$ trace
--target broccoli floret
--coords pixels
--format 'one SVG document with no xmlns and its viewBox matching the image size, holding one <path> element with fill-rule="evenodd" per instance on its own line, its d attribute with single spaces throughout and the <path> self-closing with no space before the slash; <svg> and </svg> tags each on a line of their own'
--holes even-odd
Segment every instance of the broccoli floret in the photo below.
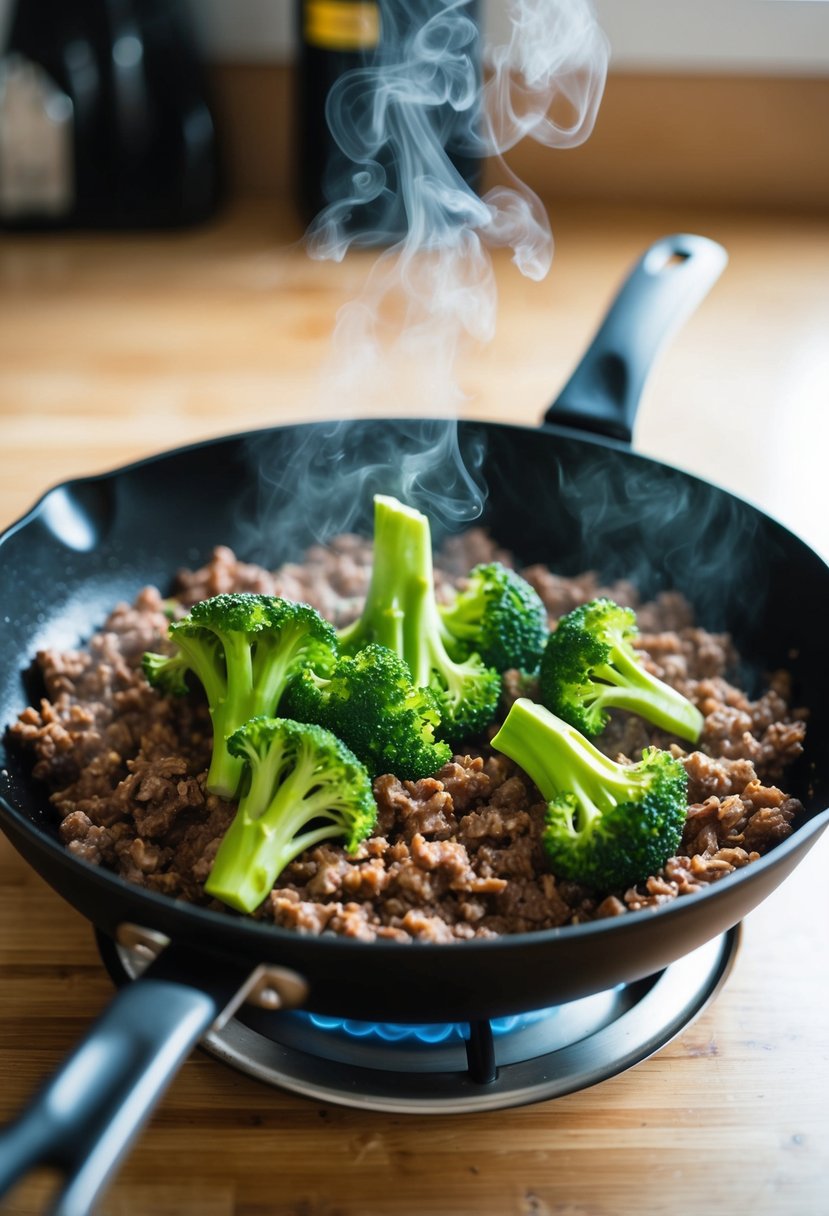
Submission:
<svg viewBox="0 0 829 1216">
<path fill-rule="evenodd" d="M 178 649 L 171 657 L 146 653 L 142 663 L 149 682 L 168 694 L 181 695 L 187 691 L 186 675 L 191 670 L 204 687 L 213 726 L 213 751 L 207 782 L 208 790 L 226 799 L 236 795 L 244 762 L 228 750 L 226 739 L 251 717 L 274 713 L 290 678 L 305 661 L 336 653 L 336 637 L 333 627 L 308 605 L 270 596 L 240 593 L 217 596 L 195 604 L 188 615 L 170 625 L 169 636 Z"/>
<path fill-rule="evenodd" d="M 548 636 L 547 613 L 544 605 L 534 588 L 513 570 L 496 562 L 477 566 L 470 573 L 468 586 L 448 605 L 439 608 L 444 627 L 448 634 L 447 647 L 455 658 L 463 658 L 472 651 L 478 652 L 484 662 L 501 672 L 514 667 L 531 673 L 537 669 Z"/>
<path fill-rule="evenodd" d="M 435 597 L 429 521 L 426 516 L 388 496 L 375 496 L 375 512 L 374 554 L 371 581 L 361 618 L 338 633 L 342 651 L 353 654 L 374 642 L 389 648 L 407 663 L 414 687 L 429 687 L 435 695 L 442 720 L 435 733 L 452 744 L 477 733 L 494 720 L 501 692 L 500 674 L 474 653 L 459 661 L 452 660 L 445 646 L 445 633 Z"/>
<path fill-rule="evenodd" d="M 259 716 L 247 722 L 228 739 L 228 750 L 247 768 L 237 813 L 220 845 L 204 891 L 241 912 L 253 912 L 267 896 L 281 871 L 301 852 L 328 838 L 343 838 L 347 851 L 353 853 L 375 825 L 377 811 L 367 770 L 339 738 L 316 725 Z"/>
<path fill-rule="evenodd" d="M 638 631 L 634 612 L 603 597 L 578 607 L 563 617 L 547 642 L 539 673 L 540 699 L 550 709 L 587 735 L 599 734 L 607 724 L 609 708 L 617 708 L 636 713 L 655 725 L 684 739 L 697 742 L 705 722 L 699 710 L 680 693 L 651 674 L 642 666 L 630 641 Z"/>
<path fill-rule="evenodd" d="M 404 780 L 416 780 L 435 772 L 452 757 L 448 744 L 435 740 L 435 728 L 441 723 L 435 694 L 428 688 L 414 688 L 407 664 L 387 647 L 371 644 L 353 655 L 341 657 L 327 679 L 307 668 L 290 683 L 283 711 L 292 718 L 318 724 L 332 731 L 348 745 L 374 776 L 389 772 Z"/>
<path fill-rule="evenodd" d="M 515 701 L 504 723 L 492 741 L 493 747 L 511 757 L 530 777 L 547 803 L 543 842 L 552 870 L 559 876 L 580 882 L 598 891 L 622 890 L 658 872 L 679 846 L 687 812 L 687 779 L 683 763 L 664 750 L 647 748 L 640 762 L 628 765 L 612 761 L 569 724 L 556 717 L 549 710 L 524 698 Z"/>
</svg>

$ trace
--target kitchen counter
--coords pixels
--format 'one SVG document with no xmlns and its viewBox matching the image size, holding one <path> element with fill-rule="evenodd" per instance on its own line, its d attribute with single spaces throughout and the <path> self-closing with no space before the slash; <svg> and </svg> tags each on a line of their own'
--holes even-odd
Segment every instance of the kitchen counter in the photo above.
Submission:
<svg viewBox="0 0 829 1216">
<path fill-rule="evenodd" d="M 581 1093 L 521 1109 L 458 1117 L 394 1116 L 341 1109 L 267 1088 L 197 1051 L 184 1067 L 101 1205 L 103 1214 L 329 1216 L 609 1216 L 684 1213 L 824 1214 L 829 1183 L 829 945 L 828 840 L 823 838 L 791 879 L 747 918 L 736 966 L 717 1000 L 670 1044 L 637 1068 Z M 130 237 L 21 237 L 0 239 L 0 527 L 14 520 L 50 485 L 201 438 L 321 415 L 316 383 L 338 308 L 360 288 L 371 255 L 351 257 L 342 265 L 311 263 L 296 242 L 300 232 L 291 214 L 253 204 L 196 233 Z M 544 284 L 522 281 L 505 256 L 495 259 L 501 305 L 495 341 L 460 361 L 468 415 L 533 424 L 563 383 L 628 265 L 653 240 L 669 231 L 697 231 L 723 242 L 732 257 L 726 274 L 664 354 L 648 385 L 636 433 L 639 450 L 698 473 L 759 504 L 829 556 L 829 516 L 825 466 L 829 445 L 829 224 L 818 218 L 586 208 L 569 205 L 553 213 L 558 255 Z M 0 841 L 0 1122 L 6 1121 L 75 1041 L 112 994 L 89 928 Z M 40 1174 L 19 1188 L 9 1211 L 40 1211 L 50 1180 Z"/>
</svg>

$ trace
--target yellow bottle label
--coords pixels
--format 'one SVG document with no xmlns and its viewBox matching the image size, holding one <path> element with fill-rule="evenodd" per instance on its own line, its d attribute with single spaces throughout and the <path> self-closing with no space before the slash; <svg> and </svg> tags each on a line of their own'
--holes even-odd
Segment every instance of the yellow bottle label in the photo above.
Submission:
<svg viewBox="0 0 829 1216">
<path fill-rule="evenodd" d="M 375 48 L 379 44 L 380 32 L 380 13 L 378 3 L 365 0 L 306 0 L 304 8 L 304 36 L 307 44 L 328 50 L 355 51 Z"/>
</svg>

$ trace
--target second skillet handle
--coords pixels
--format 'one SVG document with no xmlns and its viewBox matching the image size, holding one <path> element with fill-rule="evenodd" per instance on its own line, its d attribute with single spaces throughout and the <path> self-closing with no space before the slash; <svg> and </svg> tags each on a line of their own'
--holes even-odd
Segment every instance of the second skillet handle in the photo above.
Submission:
<svg viewBox="0 0 829 1216">
<path fill-rule="evenodd" d="M 188 947 L 168 946 L 140 979 L 120 990 L 83 1040 L 12 1125 L 0 1131 L 0 1197 L 36 1164 L 55 1165 L 65 1176 L 65 1186 L 51 1210 L 54 1216 L 87 1216 L 137 1134 L 153 1110 L 181 1063 L 226 1007 L 234 1002 L 250 977 L 251 965 L 241 960 L 221 960 Z"/>
<path fill-rule="evenodd" d="M 657 241 L 638 261 L 616 297 L 581 362 L 545 416 L 546 423 L 595 432 L 630 443 L 641 393 L 657 354 L 668 339 L 692 313 L 722 273 L 728 260 L 725 250 L 714 241 L 697 235 L 675 234 Z"/>
</svg>

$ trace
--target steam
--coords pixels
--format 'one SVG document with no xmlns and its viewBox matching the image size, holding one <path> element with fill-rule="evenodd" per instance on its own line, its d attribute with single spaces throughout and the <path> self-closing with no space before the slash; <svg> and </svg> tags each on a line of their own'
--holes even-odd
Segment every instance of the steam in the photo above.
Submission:
<svg viewBox="0 0 829 1216">
<path fill-rule="evenodd" d="M 573 147 L 590 135 L 604 87 L 608 47 L 588 0 L 509 0 L 510 36 L 488 51 L 491 72 L 484 85 L 478 77 L 478 27 L 470 15 L 470 0 L 408 0 L 407 5 L 382 5 L 382 40 L 372 64 L 342 76 L 329 95 L 326 112 L 333 136 L 351 164 L 347 179 L 327 184 L 331 202 L 312 225 L 306 242 L 313 258 L 341 260 L 352 246 L 388 244 L 369 270 L 362 292 L 339 312 L 325 387 L 351 412 L 387 407 L 392 399 L 399 408 L 451 417 L 464 397 L 454 372 L 460 349 L 492 340 L 496 325 L 497 292 L 489 248 L 510 248 L 519 271 L 534 281 L 544 278 L 552 262 L 553 240 L 545 209 L 538 197 L 502 166 L 507 182 L 479 197 L 451 159 L 499 157 L 526 136 L 552 147 Z"/>
<path fill-rule="evenodd" d="M 235 521 L 236 543 L 248 559 L 270 567 L 298 556 L 314 541 L 325 542 L 342 532 L 371 533 L 373 495 L 390 494 L 431 514 L 435 538 L 481 513 L 486 493 L 483 477 L 484 447 L 482 431 L 460 429 L 448 419 L 402 419 L 390 422 L 369 418 L 333 420 L 258 433 L 249 450 L 249 460 L 259 473 L 238 490 L 239 511 Z"/>
<path fill-rule="evenodd" d="M 528 136 L 549 147 L 571 147 L 583 143 L 593 129 L 604 87 L 608 55 L 606 42 L 588 3 L 568 3 L 564 0 L 514 0 L 509 4 L 512 30 L 509 42 L 491 49 L 489 55 L 493 71 L 485 90 L 485 106 L 489 127 L 489 151 L 500 155 Z M 569 113 L 569 123 L 555 117 L 554 104 L 558 101 L 566 102 L 565 116 Z"/>
</svg>

